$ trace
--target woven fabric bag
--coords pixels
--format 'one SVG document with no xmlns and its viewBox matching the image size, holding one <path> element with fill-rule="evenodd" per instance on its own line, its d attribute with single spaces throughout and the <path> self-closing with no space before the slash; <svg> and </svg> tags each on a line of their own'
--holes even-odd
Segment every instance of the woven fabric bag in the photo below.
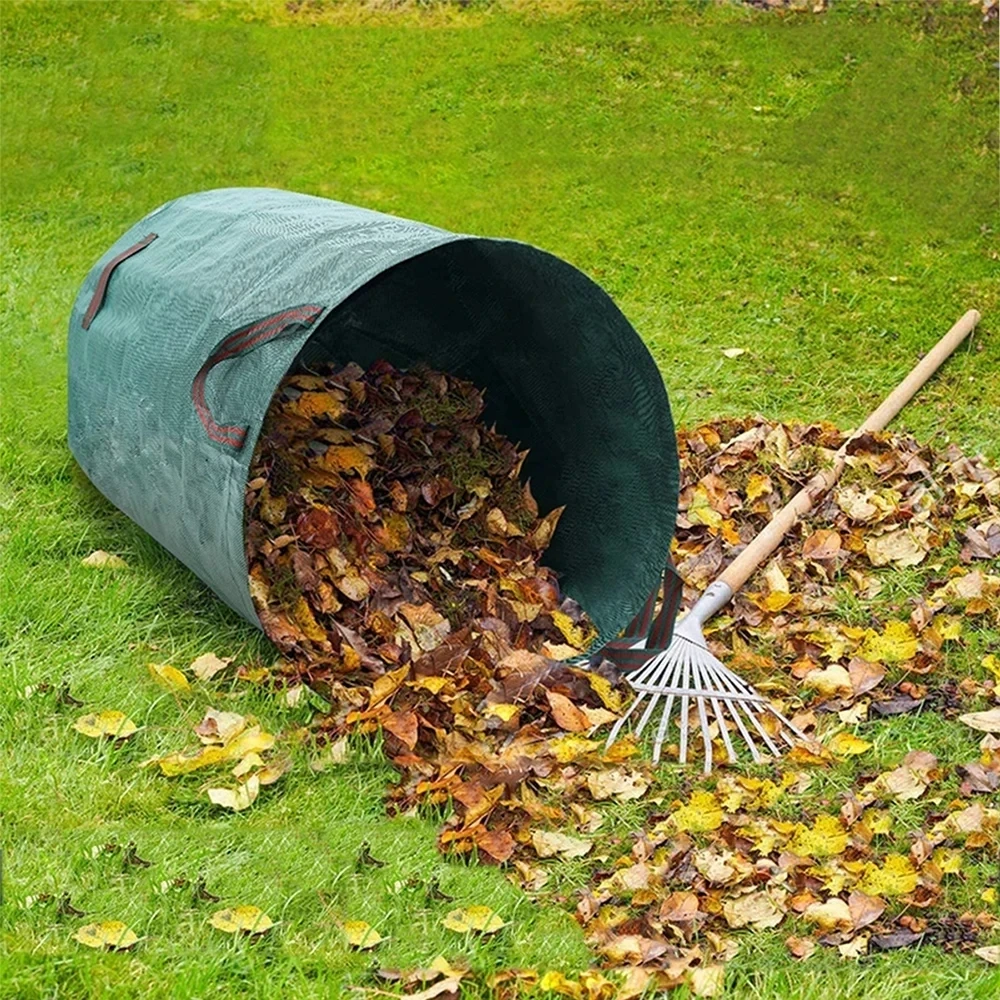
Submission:
<svg viewBox="0 0 1000 1000">
<path fill-rule="evenodd" d="M 129 229 L 92 268 L 79 293 L 69 323 L 69 445 L 95 487 L 185 564 L 241 616 L 260 627 L 249 593 L 244 538 L 244 494 L 252 452 L 273 394 L 285 374 L 323 360 L 367 366 L 381 357 L 404 369 L 420 362 L 468 379 L 486 391 L 486 419 L 531 452 L 524 468 L 541 509 L 567 506 L 544 562 L 560 573 L 562 588 L 588 611 L 606 643 L 627 627 L 627 637 L 604 648 L 624 667 L 631 665 L 628 646 L 649 631 L 661 578 L 667 582 L 665 604 L 648 645 L 660 647 L 673 622 L 680 587 L 667 559 L 676 515 L 679 473 L 674 427 L 660 372 L 634 329 L 600 287 L 565 261 L 519 241 L 468 236 L 326 199 L 273 189 L 229 188 L 186 195 L 160 206 Z"/>
</svg>

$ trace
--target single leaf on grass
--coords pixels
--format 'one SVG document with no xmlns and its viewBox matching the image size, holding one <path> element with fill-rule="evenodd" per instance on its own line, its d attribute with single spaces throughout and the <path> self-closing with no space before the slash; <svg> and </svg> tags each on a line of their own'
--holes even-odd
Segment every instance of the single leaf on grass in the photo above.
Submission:
<svg viewBox="0 0 1000 1000">
<path fill-rule="evenodd" d="M 221 658 L 210 652 L 198 656 L 190 665 L 190 669 L 199 680 L 207 681 L 223 670 L 234 661 L 232 657 Z"/>
<path fill-rule="evenodd" d="M 91 738 L 127 739 L 138 731 L 136 724 L 123 713 L 117 710 L 106 710 L 96 713 L 90 713 L 80 716 L 73 724 L 73 728 L 82 734 Z"/>
<path fill-rule="evenodd" d="M 695 790 L 692 794 L 688 804 L 679 808 L 672 813 L 670 818 L 677 831 L 704 832 L 716 829 L 723 823 L 723 813 L 721 807 L 714 795 L 710 792 L 702 790 Z"/>
<path fill-rule="evenodd" d="M 796 824 L 796 830 L 787 848 L 794 854 L 814 858 L 832 857 L 841 854 L 847 848 L 848 834 L 839 818 L 826 814 L 817 816 L 811 829 L 801 824 Z"/>
<path fill-rule="evenodd" d="M 634 800 L 642 797 L 649 788 L 649 782 L 640 773 L 619 768 L 609 770 L 592 772 L 587 775 L 587 785 L 594 800 L 605 800 L 613 797 L 620 801 Z"/>
<path fill-rule="evenodd" d="M 269 762 L 257 771 L 256 776 L 262 786 L 272 785 L 276 782 L 292 768 L 292 760 L 291 756 L 284 756 L 276 760 Z"/>
<path fill-rule="evenodd" d="M 915 656 L 919 646 L 918 639 L 909 623 L 896 620 L 889 620 L 880 634 L 870 628 L 866 632 L 866 637 L 858 653 L 860 657 L 876 663 L 892 663 L 905 662 Z"/>
<path fill-rule="evenodd" d="M 958 720 L 967 726 L 980 731 L 992 733 L 1000 733 L 1000 706 L 986 711 L 968 713 L 958 716 Z"/>
<path fill-rule="evenodd" d="M 699 966 L 691 970 L 691 990 L 693 995 L 701 997 L 713 997 L 721 994 L 723 989 L 725 976 L 725 966 L 720 964 Z"/>
<path fill-rule="evenodd" d="M 209 788 L 207 792 L 208 798 L 215 804 L 234 811 L 242 811 L 248 808 L 258 798 L 261 781 L 255 773 L 235 789 L 223 788 Z"/>
<path fill-rule="evenodd" d="M 539 857 L 550 857 L 558 855 L 567 858 L 581 857 L 589 853 L 593 846 L 591 841 L 576 838 L 554 831 L 543 831 L 537 830 L 532 833 L 532 844 Z"/>
<path fill-rule="evenodd" d="M 238 905 L 238 906 L 221 909 L 212 914 L 209 922 L 215 928 L 228 934 L 244 933 L 253 935 L 263 933 L 272 928 L 274 924 L 270 917 L 256 905 Z"/>
<path fill-rule="evenodd" d="M 871 862 L 866 862 L 860 879 L 857 884 L 857 889 L 871 896 L 901 896 L 913 892 L 919 882 L 919 876 L 910 859 L 904 855 L 889 854 L 881 867 Z"/>
<path fill-rule="evenodd" d="M 348 944 L 353 948 L 360 950 L 370 950 L 386 939 L 365 921 L 345 921 L 341 926 Z"/>
<path fill-rule="evenodd" d="M 991 653 L 984 656 L 981 660 L 981 666 L 991 674 L 998 681 L 1000 681 L 1000 658 L 995 654 Z"/>
<path fill-rule="evenodd" d="M 916 565 L 923 561 L 929 550 L 926 533 L 913 529 L 905 528 L 889 532 L 885 534 L 868 538 L 865 544 L 865 549 L 872 566 L 882 566 L 890 564 L 900 567 L 907 567 Z"/>
<path fill-rule="evenodd" d="M 81 560 L 81 564 L 91 568 L 114 569 L 122 569 L 127 568 L 127 563 L 120 557 L 102 550 L 95 550 L 86 557 Z"/>
<path fill-rule="evenodd" d="M 874 745 L 846 731 L 841 731 L 833 736 L 827 743 L 827 747 L 836 757 L 845 758 L 865 753 Z"/>
<path fill-rule="evenodd" d="M 115 920 L 92 923 L 78 929 L 73 936 L 76 941 L 90 948 L 112 950 L 126 950 L 132 948 L 139 940 L 137 935 L 123 922 Z"/>
<path fill-rule="evenodd" d="M 899 767 L 887 772 L 883 772 L 863 788 L 865 800 L 869 802 L 877 798 L 904 801 L 919 798 L 926 790 L 936 772 L 937 761 L 933 754 L 926 751 L 914 751 L 906 756 Z"/>
<path fill-rule="evenodd" d="M 461 933 L 475 932 L 486 935 L 495 933 L 507 924 L 501 917 L 488 907 L 481 905 L 473 905 L 468 907 L 456 909 L 447 914 L 441 921 L 442 925 L 448 929 Z"/>
<path fill-rule="evenodd" d="M 247 724 L 247 719 L 237 713 L 225 712 L 209 708 L 201 721 L 194 727 L 194 731 L 203 744 L 226 744 L 237 735 L 244 730 Z"/>
<path fill-rule="evenodd" d="M 793 936 L 788 937 L 785 942 L 786 947 L 794 959 L 805 960 L 815 952 L 817 945 L 815 939 L 808 937 Z"/>
<path fill-rule="evenodd" d="M 747 351 L 742 348 L 722 348 L 721 353 L 727 358 L 734 359 L 743 355 Z"/>
<path fill-rule="evenodd" d="M 190 691 L 190 683 L 181 671 L 169 664 L 162 664 L 148 663 L 147 668 L 154 681 L 168 691 L 177 693 Z"/>
<path fill-rule="evenodd" d="M 989 945 L 974 950 L 973 954 L 990 964 L 996 965 L 1000 965 L 1000 945 Z"/>
<path fill-rule="evenodd" d="M 884 679 L 886 671 L 884 666 L 874 663 L 860 657 L 853 657 L 848 664 L 848 672 L 855 697 L 865 693 L 875 688 Z"/>
</svg>

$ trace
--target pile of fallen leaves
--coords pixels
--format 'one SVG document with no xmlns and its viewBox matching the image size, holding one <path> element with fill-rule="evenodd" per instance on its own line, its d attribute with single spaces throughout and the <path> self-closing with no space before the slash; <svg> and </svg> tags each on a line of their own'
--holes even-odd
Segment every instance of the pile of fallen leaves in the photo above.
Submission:
<svg viewBox="0 0 1000 1000">
<path fill-rule="evenodd" d="M 389 669 L 414 666 L 443 647 L 453 656 L 481 656 L 487 669 L 508 650 L 531 650 L 559 659 L 581 656 L 597 634 L 577 604 L 561 595 L 555 573 L 538 562 L 557 525 L 562 507 L 541 517 L 529 485 L 518 478 L 526 454 L 483 421 L 483 395 L 469 382 L 425 369 L 402 372 L 382 360 L 364 371 L 357 365 L 286 377 L 272 402 L 253 459 L 247 491 L 246 539 L 252 596 L 265 630 L 307 684 L 329 697 L 345 679 L 352 685 L 372 683 Z M 472 630 L 494 637 L 473 653 Z"/>
<path fill-rule="evenodd" d="M 993 575 L 1000 552 L 1000 475 L 981 460 L 969 458 L 951 444 L 938 451 L 905 435 L 884 433 L 863 435 L 851 444 L 843 477 L 786 539 L 769 563 L 707 628 L 710 649 L 778 700 L 790 698 L 808 707 L 793 720 L 806 732 L 815 727 L 817 713 L 838 711 L 844 723 L 914 711 L 930 702 L 953 715 L 961 693 L 946 686 L 932 688 L 924 681 L 945 658 L 948 644 L 960 642 L 965 627 L 1000 625 L 1000 576 Z M 679 437 L 683 476 L 674 558 L 690 599 L 703 590 L 817 470 L 829 463 L 846 436 L 831 424 L 787 425 L 750 418 L 709 423 Z M 892 577 L 879 569 L 928 569 L 921 593 L 906 594 L 895 616 L 878 619 L 865 612 L 891 584 Z M 839 612 L 850 604 L 862 612 L 864 621 L 849 625 Z"/>
<path fill-rule="evenodd" d="M 313 769 L 335 769 L 351 758 L 351 734 L 380 731 L 401 780 L 388 791 L 390 812 L 432 805 L 449 809 L 439 846 L 507 867 L 511 879 L 538 898 L 574 908 L 601 966 L 573 979 L 555 971 L 501 970 L 489 983 L 499 997 L 544 990 L 571 997 L 628 1000 L 651 988 L 688 983 L 697 996 L 718 993 L 743 929 L 781 928 L 790 954 L 804 961 L 820 947 L 849 957 L 926 942 L 1000 961 L 998 945 L 981 942 L 997 926 L 995 887 L 963 898 L 962 882 L 995 854 L 1000 836 L 1000 660 L 990 646 L 1000 631 L 1000 473 L 948 444 L 937 448 L 900 434 L 877 434 L 853 442 L 842 479 L 707 630 L 712 651 L 768 693 L 810 738 L 767 769 L 723 765 L 705 780 L 697 769 L 650 768 L 639 745 L 627 737 L 606 751 L 602 730 L 629 703 L 630 691 L 611 671 L 590 671 L 554 659 L 586 647 L 586 618 L 554 596 L 537 612 L 517 613 L 525 592 L 501 581 L 537 578 L 537 553 L 525 541 L 538 521 L 518 520 L 519 485 L 495 506 L 525 534 L 476 535 L 486 522 L 450 529 L 445 514 L 472 500 L 465 495 L 443 509 L 422 497 L 439 537 L 411 518 L 405 557 L 374 569 L 401 591 L 391 596 L 358 568 L 371 590 L 366 602 L 340 590 L 336 556 L 317 577 L 333 587 L 353 626 L 314 608 L 319 587 L 289 586 L 286 599 L 265 602 L 293 634 L 277 667 L 243 666 L 206 655 L 190 666 L 203 684 L 228 675 L 255 684 L 274 677 L 290 705 L 312 681 L 331 702 L 309 727 L 322 743 Z M 748 417 L 703 425 L 678 435 L 683 477 L 674 556 L 691 601 L 843 443 L 845 434 L 829 424 L 789 425 Z M 198 746 L 151 760 L 177 779 L 205 767 L 217 806 L 258 809 L 257 794 L 288 767 L 281 748 L 305 738 L 302 730 L 270 737 L 254 721 L 211 710 L 195 729 Z M 385 479 L 355 466 L 336 475 L 357 482 L 345 492 L 284 494 L 284 512 L 259 532 L 256 552 L 282 553 L 254 578 L 266 584 L 282 558 L 294 584 L 296 551 L 315 556 L 321 546 L 296 544 L 320 502 L 347 525 L 357 510 L 372 524 L 377 554 L 386 520 L 352 504 L 360 483 L 371 485 L 373 499 L 389 495 Z M 930 711 L 983 738 L 964 758 L 940 759 L 941 748 L 907 746 L 875 767 L 873 738 L 897 716 Z M 433 608 L 445 591 L 427 566 L 454 566 L 445 582 L 480 580 L 496 614 L 412 621 L 403 606 Z M 418 995 L 451 997 L 470 973 L 440 960 L 432 970 L 381 970 L 382 979 Z M 77 725 L 85 735 L 130 739 L 138 728 L 119 712 L 86 715 Z M 188 682 L 179 670 L 160 664 L 149 667 L 157 682 L 180 695 Z M 353 948 L 377 947 L 371 930 L 345 918 L 344 933 Z M 481 921 L 476 933 L 505 934 L 504 917 L 491 912 L 448 919 Z M 308 636 L 295 607 L 302 596 L 325 636 Z M 252 510 L 275 501 L 267 477 L 256 477 Z M 371 636 L 372 602 L 393 626 Z M 465 553 L 456 563 L 429 559 L 442 545 Z M 293 439 L 323 441 L 321 419 Z M 324 390 L 310 381 L 288 399 Z M 496 553 L 525 553 L 496 568 Z M 567 884 L 560 865 L 569 859 L 576 874 Z M 490 515 L 492 499 L 473 515 Z"/>
</svg>

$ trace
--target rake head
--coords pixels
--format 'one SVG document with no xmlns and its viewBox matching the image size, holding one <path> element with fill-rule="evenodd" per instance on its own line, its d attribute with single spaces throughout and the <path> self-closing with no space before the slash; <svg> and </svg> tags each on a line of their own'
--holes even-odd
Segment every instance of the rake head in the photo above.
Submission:
<svg viewBox="0 0 1000 1000">
<path fill-rule="evenodd" d="M 713 760 L 710 713 L 714 717 L 729 760 L 737 759 L 732 737 L 737 732 L 746 744 L 754 761 L 761 762 L 764 758 L 755 736 L 771 755 L 779 757 L 781 750 L 776 740 L 793 747 L 796 738 L 807 740 L 806 736 L 760 694 L 708 651 L 701 626 L 732 594 L 724 584 L 725 595 L 716 583 L 677 624 L 668 647 L 652 656 L 646 664 L 625 677 L 638 694 L 627 712 L 614 725 L 607 742 L 611 746 L 629 719 L 643 708 L 634 735 L 640 736 L 662 703 L 662 712 L 656 730 L 653 754 L 654 763 L 659 761 L 674 710 L 678 705 L 679 762 L 687 763 L 690 732 L 690 710 L 693 704 L 697 712 L 704 749 L 704 772 L 711 772 Z M 769 734 L 762 722 L 768 713 L 778 722 L 777 731 Z"/>
</svg>

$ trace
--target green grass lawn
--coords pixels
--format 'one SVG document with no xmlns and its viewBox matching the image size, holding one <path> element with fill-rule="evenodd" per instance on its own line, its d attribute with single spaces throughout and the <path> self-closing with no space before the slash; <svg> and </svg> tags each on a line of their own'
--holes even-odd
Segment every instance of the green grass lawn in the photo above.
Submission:
<svg viewBox="0 0 1000 1000">
<path fill-rule="evenodd" d="M 179 703 L 150 679 L 146 662 L 186 663 L 206 651 L 269 664 L 275 653 L 178 563 L 99 496 L 76 469 L 66 446 L 65 336 L 69 308 L 90 266 L 139 216 L 180 193 L 219 186 L 268 185 L 322 195 L 462 231 L 523 239 L 562 256 L 601 282 L 643 336 L 661 367 L 679 424 L 727 413 L 856 424 L 968 306 L 983 312 L 980 330 L 906 411 L 898 424 L 999 460 L 997 171 L 995 36 L 969 4 L 837 5 L 828 14 L 783 15 L 714 4 L 538 3 L 376 12 L 330 4 L 64 3 L 3 3 L 2 92 L 2 647 L 0 651 L 0 797 L 4 865 L 0 955 L 0 997 L 333 997 L 364 981 L 374 957 L 345 947 L 336 919 L 365 919 L 391 939 L 375 953 L 381 966 L 415 967 L 443 954 L 485 970 L 515 966 L 582 970 L 591 958 L 571 914 L 575 871 L 566 869 L 542 905 L 522 894 L 497 869 L 449 861 L 434 850 L 439 816 L 385 817 L 382 795 L 393 774 L 375 747 L 358 742 L 348 763 L 314 774 L 301 748 L 293 771 L 246 813 L 225 816 L 137 762 L 180 745 L 207 705 L 258 716 L 272 732 L 305 724 L 310 706 L 287 707 L 265 684 L 211 683 Z M 726 995 L 743 998 L 986 998 L 1000 992 L 1000 977 L 980 960 L 927 947 L 847 963 L 825 948 L 802 966 L 787 957 L 783 929 L 739 936 L 743 950 L 728 966 Z M 894 764 L 908 747 L 928 747 L 952 762 L 974 757 L 974 738 L 932 715 L 883 721 L 870 769 Z M 260 943 L 231 940 L 206 926 L 213 907 L 171 881 L 202 877 L 224 904 L 257 903 L 280 924 Z M 89 953 L 70 938 L 82 920 L 25 897 L 67 893 L 89 919 L 122 918 L 144 938 L 130 954 Z M 81 710 L 56 699 L 63 679 L 87 709 L 120 708 L 144 728 L 125 746 L 95 745 L 69 728 Z M 438 924 L 450 907 L 487 903 L 511 925 L 485 944 L 459 937 Z M 994 856 L 952 898 L 968 907 L 997 874 Z M 128 570 L 95 573 L 79 561 L 98 547 L 124 556 Z M 132 867 L 100 846 L 134 841 L 150 868 Z M 954 671 L 961 678 L 989 645 L 982 635 Z M 826 775 L 818 792 L 834 798 L 847 769 Z M 385 868 L 355 864 L 364 840 Z M 455 903 L 427 896 L 433 877 Z M 667 769 L 663 787 L 679 789 L 683 776 Z M 56 691 L 24 696 L 44 680 Z"/>
</svg>

